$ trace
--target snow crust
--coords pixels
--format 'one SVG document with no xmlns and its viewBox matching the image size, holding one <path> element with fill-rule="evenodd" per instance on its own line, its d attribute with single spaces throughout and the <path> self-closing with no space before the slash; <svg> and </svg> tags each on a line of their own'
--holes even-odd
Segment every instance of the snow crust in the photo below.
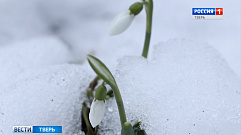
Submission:
<svg viewBox="0 0 241 135">
<path fill-rule="evenodd" d="M 209 134 L 216 135 L 239 135 L 241 132 L 240 123 L 241 125 L 241 90 L 240 81 L 217 51 L 205 43 L 196 42 L 183 39 L 181 40 L 171 40 L 167 42 L 163 42 L 155 46 L 154 56 L 149 60 L 139 57 L 128 56 L 119 60 L 115 76 L 123 98 L 128 119 L 133 124 L 138 120 L 143 121 L 143 127 L 149 135 L 184 135 L 188 134 L 199 135 Z M 110 100 L 108 103 L 107 113 L 100 127 L 103 131 L 102 134 L 120 134 L 120 129 L 119 118 L 114 100 Z"/>
<path fill-rule="evenodd" d="M 59 65 L 49 66 L 38 70 L 30 71 L 22 76 L 22 78 L 16 81 L 10 83 L 1 91 L 0 96 L 0 134 L 7 135 L 13 134 L 12 127 L 22 125 L 37 126 L 41 125 L 48 126 L 63 126 L 63 134 L 68 134 L 70 135 L 80 130 L 81 124 L 81 110 L 83 101 L 86 99 L 86 89 L 93 76 L 91 76 L 84 71 L 83 67 L 76 65 L 62 64 L 64 65 Z"/>
</svg>

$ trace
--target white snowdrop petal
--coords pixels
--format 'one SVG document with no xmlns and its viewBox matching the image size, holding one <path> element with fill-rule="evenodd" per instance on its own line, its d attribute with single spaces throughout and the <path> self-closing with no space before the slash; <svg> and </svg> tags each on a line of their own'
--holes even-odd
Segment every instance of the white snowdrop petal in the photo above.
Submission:
<svg viewBox="0 0 241 135">
<path fill-rule="evenodd" d="M 113 21 L 110 28 L 110 35 L 115 35 L 119 34 L 123 32 L 129 27 L 133 20 L 135 16 L 134 15 L 130 15 L 130 11 L 128 10 L 127 10 L 123 12 L 118 15 Z"/>
<path fill-rule="evenodd" d="M 89 117 L 90 122 L 92 126 L 92 127 L 96 127 L 102 120 L 104 116 L 105 110 L 105 105 L 104 101 L 96 100 L 95 102 L 94 99 L 91 105 Z"/>
</svg>

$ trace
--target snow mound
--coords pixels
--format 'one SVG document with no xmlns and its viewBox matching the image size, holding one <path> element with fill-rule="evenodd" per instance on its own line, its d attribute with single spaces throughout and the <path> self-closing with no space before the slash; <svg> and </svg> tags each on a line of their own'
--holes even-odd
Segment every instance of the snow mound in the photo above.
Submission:
<svg viewBox="0 0 241 135">
<path fill-rule="evenodd" d="M 66 45 L 61 42 L 61 41 L 54 37 L 46 37 L 42 38 L 37 38 L 20 42 L 16 43 L 6 46 L 2 46 L 0 49 L 0 75 L 1 73 L 0 79 L 0 83 L 6 83 L 10 82 L 15 78 L 22 75 L 19 73 L 24 73 L 26 70 L 36 68 L 40 68 L 48 65 L 52 65 L 56 64 L 65 63 L 71 60 L 72 58 L 71 54 L 68 49 Z"/>
<path fill-rule="evenodd" d="M 8 86 L 4 88 L 0 95 L 0 134 L 7 135 L 13 134 L 12 131 L 12 126 L 22 126 L 26 125 L 33 126 L 38 126 L 42 125 L 47 126 L 63 126 L 63 134 L 71 135 L 81 129 L 81 110 L 83 101 L 86 99 L 86 88 L 88 87 L 89 83 L 94 76 L 85 71 L 86 67 L 78 65 L 62 64 L 64 65 L 59 65 L 49 66 L 41 69 L 29 71 L 22 75 L 21 79 L 15 81 L 9 82 Z"/>
<path fill-rule="evenodd" d="M 143 127 L 146 131 L 148 135 L 187 135 L 191 134 L 196 135 L 241 135 L 241 109 L 240 105 L 241 101 L 241 90 L 240 81 L 215 49 L 204 43 L 196 42 L 183 39 L 181 40 L 171 40 L 155 46 L 153 58 L 149 60 L 139 57 L 125 57 L 119 60 L 115 77 L 123 98 L 128 119 L 132 124 L 139 120 L 143 122 Z M 107 101 L 107 109 L 105 117 L 100 126 L 100 134 L 111 135 L 120 134 L 120 126 L 119 118 L 115 101 L 112 99 Z"/>
</svg>

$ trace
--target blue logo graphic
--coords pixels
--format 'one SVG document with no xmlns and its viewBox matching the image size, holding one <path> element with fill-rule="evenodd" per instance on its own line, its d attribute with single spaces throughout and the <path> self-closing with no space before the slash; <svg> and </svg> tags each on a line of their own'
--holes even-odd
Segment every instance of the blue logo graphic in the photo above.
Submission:
<svg viewBox="0 0 241 135">
<path fill-rule="evenodd" d="M 192 8 L 192 15 L 216 15 L 216 8 Z"/>
<path fill-rule="evenodd" d="M 33 126 L 33 133 L 62 133 L 62 126 Z"/>
</svg>

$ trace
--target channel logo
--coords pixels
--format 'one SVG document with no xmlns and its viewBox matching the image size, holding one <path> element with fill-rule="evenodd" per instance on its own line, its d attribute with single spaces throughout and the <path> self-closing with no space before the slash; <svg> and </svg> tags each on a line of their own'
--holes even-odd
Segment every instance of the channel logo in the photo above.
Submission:
<svg viewBox="0 0 241 135">
<path fill-rule="evenodd" d="M 13 126 L 13 132 L 16 133 L 32 133 L 33 129 L 33 127 L 31 126 Z"/>
<path fill-rule="evenodd" d="M 192 8 L 192 13 L 193 19 L 222 19 L 223 17 L 223 8 Z"/>
<path fill-rule="evenodd" d="M 62 126 L 13 126 L 13 133 L 62 133 Z"/>
</svg>

